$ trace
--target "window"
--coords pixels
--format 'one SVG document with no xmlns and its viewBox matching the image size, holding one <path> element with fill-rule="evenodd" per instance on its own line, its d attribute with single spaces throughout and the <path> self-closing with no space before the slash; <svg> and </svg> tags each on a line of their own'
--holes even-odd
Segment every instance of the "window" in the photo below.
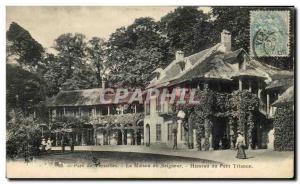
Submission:
<svg viewBox="0 0 300 184">
<path fill-rule="evenodd" d="M 64 112 L 63 108 L 57 108 L 56 111 L 58 117 L 64 116 Z"/>
<path fill-rule="evenodd" d="M 168 141 L 172 140 L 172 131 L 173 127 L 171 123 L 169 124 L 168 125 Z"/>
<path fill-rule="evenodd" d="M 159 99 L 161 98 L 157 97 L 156 98 L 156 110 L 157 112 L 161 112 L 161 105 L 162 105 Z"/>
<path fill-rule="evenodd" d="M 141 113 L 144 112 L 144 108 L 143 104 L 138 104 L 136 105 L 137 113 Z"/>
<path fill-rule="evenodd" d="M 149 102 L 145 102 L 145 114 L 148 115 L 150 114 L 150 103 Z"/>
<path fill-rule="evenodd" d="M 96 107 L 96 116 L 100 116 L 102 112 L 101 109 L 101 107 Z"/>
<path fill-rule="evenodd" d="M 161 141 L 161 126 L 162 125 L 158 124 L 156 126 L 156 141 Z"/>
<path fill-rule="evenodd" d="M 102 106 L 101 109 L 101 115 L 108 115 L 108 106 Z"/>
</svg>

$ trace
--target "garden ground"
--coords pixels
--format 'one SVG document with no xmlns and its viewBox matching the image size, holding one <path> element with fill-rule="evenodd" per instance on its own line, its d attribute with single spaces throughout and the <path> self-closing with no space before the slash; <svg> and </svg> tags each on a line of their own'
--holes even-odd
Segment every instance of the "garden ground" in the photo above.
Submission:
<svg viewBox="0 0 300 184">
<path fill-rule="evenodd" d="M 45 177 L 50 178 L 132 178 L 227 178 L 292 178 L 294 175 L 294 152 L 279 152 L 267 150 L 246 150 L 248 159 L 243 160 L 235 158 L 236 150 L 226 150 L 202 151 L 183 149 L 173 150 L 169 148 L 123 145 L 125 146 L 76 146 L 74 154 L 70 152 L 70 147 L 66 147 L 66 153 L 60 153 L 60 147 L 53 147 L 51 153 L 36 157 L 33 162 L 26 164 L 23 162 L 17 162 L 7 161 L 7 177 L 20 178 L 41 178 Z M 159 164 L 158 168 L 150 165 L 154 163 Z M 102 166 L 95 167 L 95 163 Z"/>
<path fill-rule="evenodd" d="M 173 150 L 169 148 L 163 147 L 149 147 L 143 146 L 118 145 L 114 146 L 75 146 L 75 151 L 103 151 L 122 152 L 126 152 L 145 153 L 165 155 L 186 157 L 197 158 L 202 159 L 211 160 L 224 163 L 245 163 L 249 164 L 258 162 L 273 163 L 277 163 L 288 160 L 293 160 L 294 156 L 294 152 L 290 151 L 281 152 L 273 151 L 265 149 L 251 150 L 246 150 L 246 152 L 248 159 L 242 160 L 244 159 L 239 159 L 235 158 L 236 154 L 236 150 L 220 150 L 202 151 L 198 151 L 194 149 L 181 149 Z M 61 147 L 53 147 L 52 150 L 61 150 Z M 66 147 L 66 150 L 70 150 L 70 147 Z"/>
</svg>

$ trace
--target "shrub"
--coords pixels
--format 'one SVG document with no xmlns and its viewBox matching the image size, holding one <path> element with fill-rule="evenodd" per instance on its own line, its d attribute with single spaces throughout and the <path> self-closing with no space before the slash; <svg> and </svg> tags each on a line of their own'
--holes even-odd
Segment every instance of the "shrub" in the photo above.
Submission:
<svg viewBox="0 0 300 184">
<path fill-rule="evenodd" d="M 39 154 L 39 150 L 41 135 L 40 128 L 37 123 L 32 116 L 26 117 L 25 117 L 21 111 L 16 110 L 12 110 L 9 114 L 10 119 L 7 123 L 7 137 L 6 141 L 7 151 L 7 157 L 12 158 L 19 157 L 23 157 L 27 162 L 33 156 Z"/>
<path fill-rule="evenodd" d="M 281 107 L 277 109 L 274 117 L 274 130 L 275 128 L 274 136 L 275 140 L 274 141 L 274 147 L 276 151 L 290 151 L 294 150 L 294 111 L 292 107 L 290 106 L 284 106 L 286 107 Z"/>
</svg>

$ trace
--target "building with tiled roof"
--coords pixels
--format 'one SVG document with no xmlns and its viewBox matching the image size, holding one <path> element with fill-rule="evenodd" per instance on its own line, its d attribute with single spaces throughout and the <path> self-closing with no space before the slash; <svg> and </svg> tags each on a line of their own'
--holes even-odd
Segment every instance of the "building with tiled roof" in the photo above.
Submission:
<svg viewBox="0 0 300 184">
<path fill-rule="evenodd" d="M 176 58 L 164 69 L 159 69 L 155 71 L 157 75 L 146 88 L 154 88 L 161 89 L 166 88 L 170 91 L 178 87 L 181 87 L 189 89 L 196 88 L 201 90 L 207 87 L 208 88 L 218 92 L 230 93 L 235 90 L 248 90 L 257 95 L 260 100 L 260 113 L 267 118 L 272 118 L 273 113 L 271 104 L 278 99 L 278 93 L 283 93 L 284 91 L 276 91 L 276 93 L 267 93 L 270 89 L 279 85 L 283 88 L 283 82 L 287 88 L 294 85 L 290 81 L 294 76 L 293 72 L 280 69 L 260 62 L 250 57 L 248 53 L 243 49 L 231 50 L 231 34 L 225 30 L 221 34 L 221 42 L 209 48 L 189 56 L 185 57 L 182 51 L 176 52 Z M 172 119 L 165 115 L 171 113 L 172 109 L 168 104 L 159 104 L 153 99 L 149 104 L 145 104 L 145 117 L 144 122 L 145 142 L 147 145 L 154 144 L 160 144 L 172 146 L 174 141 L 174 136 L 172 132 L 173 126 L 178 127 L 177 141 L 179 147 L 185 147 L 187 133 L 182 124 L 174 124 Z M 219 148 L 220 137 L 225 136 L 230 137 L 230 131 L 228 131 L 228 120 L 220 120 L 224 122 L 214 122 L 215 129 L 220 129 L 222 135 L 218 136 L 214 135 L 210 146 L 215 149 Z M 264 132 L 256 133 L 257 147 L 265 148 L 267 139 L 266 137 L 268 129 Z M 194 131 L 194 140 L 195 138 L 195 129 Z"/>
</svg>

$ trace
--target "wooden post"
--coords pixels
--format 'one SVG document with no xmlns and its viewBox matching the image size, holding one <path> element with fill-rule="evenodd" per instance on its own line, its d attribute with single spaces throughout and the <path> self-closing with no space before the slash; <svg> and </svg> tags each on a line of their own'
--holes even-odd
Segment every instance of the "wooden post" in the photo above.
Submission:
<svg viewBox="0 0 300 184">
<path fill-rule="evenodd" d="M 176 123 L 178 123 L 177 128 L 177 143 L 180 143 L 182 140 L 182 134 L 181 136 L 182 132 L 182 129 L 181 131 L 182 125 L 182 121 L 181 120 Z"/>
<path fill-rule="evenodd" d="M 78 139 L 78 132 L 76 132 L 75 135 L 75 140 L 77 144 L 79 140 Z"/>
<path fill-rule="evenodd" d="M 66 113 L 65 108 L 66 107 L 63 107 L 63 111 L 64 115 L 64 117 Z"/>
<path fill-rule="evenodd" d="M 84 129 L 82 129 L 81 142 L 82 147 L 85 143 L 84 142 Z"/>
<path fill-rule="evenodd" d="M 134 108 L 134 113 L 137 113 L 137 107 L 135 103 Z"/>
<path fill-rule="evenodd" d="M 95 125 L 94 128 L 94 145 L 97 145 L 97 129 Z"/>
<path fill-rule="evenodd" d="M 267 95 L 267 113 L 266 111 L 268 117 L 269 114 L 270 104 L 270 96 L 268 92 Z"/>
<path fill-rule="evenodd" d="M 48 110 L 48 117 L 51 122 L 52 120 L 52 112 L 50 108 Z"/>
<path fill-rule="evenodd" d="M 58 132 L 55 132 L 56 139 L 55 143 L 57 147 L 58 145 Z"/>
<path fill-rule="evenodd" d="M 131 142 L 132 140 L 130 137 L 131 135 L 129 131 L 127 133 L 127 140 L 126 138 L 127 145 L 131 145 L 133 143 Z"/>
<path fill-rule="evenodd" d="M 123 116 L 124 112 L 124 107 L 125 106 L 121 105 L 121 113 Z"/>
<path fill-rule="evenodd" d="M 109 105 L 107 106 L 108 110 L 108 115 L 110 115 L 110 109 Z"/>
<path fill-rule="evenodd" d="M 102 135 L 103 134 L 102 138 L 103 136 L 103 145 L 106 145 L 106 135 L 104 131 L 103 131 Z"/>
<path fill-rule="evenodd" d="M 251 79 L 247 80 L 249 81 L 249 91 L 252 92 L 252 83 Z"/>
<path fill-rule="evenodd" d="M 211 130 L 209 133 L 209 146 L 210 144 L 209 150 L 213 150 L 213 140 L 212 131 L 212 127 Z"/>
<path fill-rule="evenodd" d="M 209 85 L 207 81 L 205 81 L 204 84 L 204 90 L 207 90 L 209 87 Z"/>
<path fill-rule="evenodd" d="M 90 141 L 90 130 L 88 129 L 86 129 L 86 145 L 88 145 Z"/>
<path fill-rule="evenodd" d="M 239 89 L 241 92 L 242 88 L 242 80 L 243 79 L 239 78 Z"/>
<path fill-rule="evenodd" d="M 229 128 L 229 134 L 228 138 L 230 143 L 230 149 L 234 149 L 234 142 L 233 138 L 234 140 L 234 135 L 232 123 L 232 120 L 229 120 L 228 124 Z"/>
<path fill-rule="evenodd" d="M 138 132 L 137 127 L 134 132 L 134 134 L 135 142 L 134 140 L 135 145 L 138 145 Z"/>
<path fill-rule="evenodd" d="M 259 99 L 261 99 L 262 85 L 261 79 L 258 84 L 258 94 L 257 94 Z"/>
<path fill-rule="evenodd" d="M 125 139 L 125 134 L 126 132 L 123 128 L 121 132 L 122 132 L 122 145 L 125 145 L 126 140 Z"/>
<path fill-rule="evenodd" d="M 92 117 L 96 117 L 96 109 L 97 108 L 93 107 L 92 112 Z"/>
<path fill-rule="evenodd" d="M 196 129 L 193 129 L 193 148 L 196 149 L 197 149 L 197 138 Z"/>
<path fill-rule="evenodd" d="M 56 108 L 54 108 L 51 113 L 52 117 L 52 119 L 53 121 L 55 117 L 56 119 L 57 115 L 56 111 L 57 113 Z"/>
</svg>

